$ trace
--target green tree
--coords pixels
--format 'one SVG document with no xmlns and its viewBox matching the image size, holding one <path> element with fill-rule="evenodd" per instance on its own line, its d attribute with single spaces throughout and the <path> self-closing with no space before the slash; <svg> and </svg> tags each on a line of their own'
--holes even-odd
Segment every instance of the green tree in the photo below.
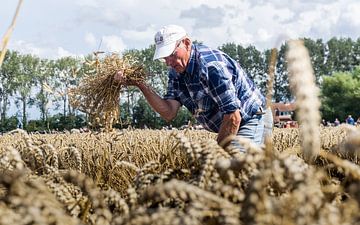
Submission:
<svg viewBox="0 0 360 225">
<path fill-rule="evenodd" d="M 354 45 L 352 49 L 352 61 L 353 65 L 351 65 L 355 68 L 359 66 L 360 64 L 360 38 L 358 38 L 354 44 Z"/>
<path fill-rule="evenodd" d="M 23 126 L 26 130 L 27 120 L 27 110 L 28 104 L 32 105 L 35 99 L 31 98 L 31 93 L 34 86 L 35 80 L 35 74 L 37 74 L 39 67 L 39 63 L 40 59 L 34 56 L 27 54 L 29 55 L 22 55 L 20 58 L 20 68 L 18 73 L 15 78 L 15 82 L 16 91 L 18 95 L 16 98 L 15 103 L 19 107 L 21 103 L 22 113 Z"/>
<path fill-rule="evenodd" d="M 229 43 L 223 44 L 223 45 L 219 47 L 219 51 L 220 50 L 224 52 L 230 56 L 232 58 L 237 61 L 239 61 L 239 59 L 238 48 L 236 44 L 232 42 L 233 43 Z"/>
<path fill-rule="evenodd" d="M 342 38 L 338 39 L 336 38 L 332 38 L 327 42 L 326 55 L 326 61 L 325 66 L 327 69 L 325 75 L 330 75 L 336 71 L 350 71 L 355 68 L 356 63 L 359 63 L 359 59 L 356 59 L 355 55 L 356 51 L 360 51 L 356 48 L 356 44 L 349 38 Z"/>
<path fill-rule="evenodd" d="M 136 120 L 134 116 L 134 107 L 136 103 L 140 96 L 140 93 L 138 88 L 133 86 L 127 86 L 122 90 L 120 102 L 121 120 L 125 125 L 131 124 L 134 125 Z M 132 49 L 134 50 L 129 50 L 124 53 L 124 57 L 128 57 L 134 59 L 137 63 L 145 68 L 146 68 L 147 58 L 142 56 L 142 52 L 139 50 Z"/>
<path fill-rule="evenodd" d="M 134 113 L 133 115 L 135 119 L 135 123 L 138 127 L 142 128 L 147 127 L 152 128 L 156 128 L 158 129 L 162 127 L 164 123 L 164 121 L 149 105 L 146 100 L 142 95 L 137 102 L 136 106 L 134 108 Z"/>
<path fill-rule="evenodd" d="M 7 115 L 8 107 L 10 103 L 10 97 L 14 95 L 15 91 L 16 91 L 15 78 L 19 73 L 20 69 L 20 55 L 18 52 L 14 51 L 7 51 L 2 67 L 0 69 L 0 100 L 1 126 L 5 128 L 5 124 Z"/>
<path fill-rule="evenodd" d="M 265 93 L 266 91 L 266 84 L 268 76 L 267 71 L 268 66 L 266 62 L 267 59 L 265 54 L 256 49 L 255 46 L 250 45 L 250 46 L 246 48 L 250 67 L 246 69 L 248 73 L 249 74 L 262 92 Z"/>
<path fill-rule="evenodd" d="M 39 69 L 37 74 L 36 75 L 36 83 L 38 87 L 38 90 L 36 94 L 35 102 L 36 106 L 40 109 L 40 117 L 44 130 L 45 128 L 49 129 L 49 123 L 48 119 L 49 113 L 49 109 L 53 95 L 53 91 L 47 89 L 49 84 L 53 77 L 54 72 L 54 62 L 53 60 L 41 59 Z"/>
<path fill-rule="evenodd" d="M 276 67 L 274 83 L 274 94 L 273 99 L 277 102 L 288 102 L 292 100 L 292 96 L 290 91 L 288 77 L 287 65 L 286 62 L 285 55 L 287 48 L 287 44 L 282 44 L 278 53 L 277 62 Z"/>
<path fill-rule="evenodd" d="M 79 71 L 81 66 L 80 64 L 80 60 L 72 57 L 64 57 L 55 61 L 55 69 L 54 74 L 55 78 L 53 83 L 52 88 L 54 88 L 54 92 L 59 96 L 62 102 L 63 112 L 63 116 L 66 117 L 68 113 L 69 115 L 73 114 L 72 108 L 68 100 L 68 92 L 69 88 L 73 87 L 78 84 L 79 79 L 80 81 Z"/>
<path fill-rule="evenodd" d="M 307 49 L 308 49 L 312 65 L 314 70 L 314 74 L 316 79 L 316 82 L 319 86 L 321 79 L 322 75 L 327 73 L 325 65 L 325 44 L 321 41 L 323 40 L 319 39 L 315 41 L 311 39 L 305 38 L 304 39 L 304 44 Z"/>
<path fill-rule="evenodd" d="M 15 116 L 9 116 L 11 117 L 7 118 L 3 121 L 2 122 L 2 126 L 1 124 L 0 130 L 1 132 L 5 132 L 16 129 L 17 127 L 18 122 L 18 118 Z"/>
<path fill-rule="evenodd" d="M 324 77 L 321 91 L 322 107 L 321 109 L 323 117 L 327 120 L 334 120 L 334 118 L 339 118 L 340 120 L 344 120 L 348 114 L 352 114 L 354 116 L 359 115 L 360 109 L 360 69 L 359 67 L 352 72 L 337 72 L 332 75 L 334 76 L 328 76 Z"/>
</svg>

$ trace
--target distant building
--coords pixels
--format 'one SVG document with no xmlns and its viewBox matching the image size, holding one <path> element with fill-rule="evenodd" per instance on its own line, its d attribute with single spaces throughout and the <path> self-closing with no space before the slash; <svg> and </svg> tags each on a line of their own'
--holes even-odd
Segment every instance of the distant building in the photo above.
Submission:
<svg viewBox="0 0 360 225">
<path fill-rule="evenodd" d="M 298 127 L 297 121 L 295 121 L 295 110 L 296 108 L 295 103 L 272 103 L 272 111 L 274 119 L 274 125 L 278 127 Z"/>
</svg>

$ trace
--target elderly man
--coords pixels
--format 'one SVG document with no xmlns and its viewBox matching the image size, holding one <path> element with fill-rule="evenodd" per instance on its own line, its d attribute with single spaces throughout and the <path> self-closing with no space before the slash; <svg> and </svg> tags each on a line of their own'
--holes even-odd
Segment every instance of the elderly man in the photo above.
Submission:
<svg viewBox="0 0 360 225">
<path fill-rule="evenodd" d="M 227 137 L 231 135 L 238 135 L 249 139 L 258 144 L 263 143 L 264 137 L 264 126 L 266 118 L 272 119 L 271 115 L 265 115 L 265 113 L 271 113 L 271 110 L 264 110 L 265 105 L 265 101 L 264 97 L 259 90 L 236 61 L 223 52 L 218 50 L 212 49 L 204 45 L 192 43 L 190 38 L 182 27 L 175 25 L 169 25 L 160 29 L 155 35 L 155 42 L 156 48 L 154 56 L 154 60 L 159 59 L 163 61 L 170 67 L 168 75 L 169 78 L 167 92 L 163 98 L 154 92 L 153 89 L 144 83 L 140 83 L 134 84 L 141 90 L 151 107 L 162 116 L 165 120 L 170 121 L 176 116 L 179 108 L 183 105 L 191 112 L 199 123 L 207 130 L 218 133 L 217 140 L 219 144 Z M 121 79 L 122 73 L 121 70 L 114 78 Z M 272 128 L 272 121 L 268 123 L 270 132 Z"/>
</svg>

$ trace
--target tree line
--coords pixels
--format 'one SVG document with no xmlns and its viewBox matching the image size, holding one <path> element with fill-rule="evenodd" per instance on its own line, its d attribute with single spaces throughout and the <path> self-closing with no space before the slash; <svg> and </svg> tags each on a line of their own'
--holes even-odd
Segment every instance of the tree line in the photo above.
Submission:
<svg viewBox="0 0 360 225">
<path fill-rule="evenodd" d="M 93 73 L 89 64 L 96 59 L 94 54 L 90 54 L 84 58 L 68 57 L 57 59 L 44 59 L 33 55 L 25 54 L 10 50 L 6 53 L 4 62 L 0 70 L 0 122 L 2 131 L 13 129 L 21 123 L 26 130 L 69 129 L 87 125 L 87 117 L 70 106 L 69 102 L 68 89 L 77 85 L 85 74 Z M 333 38 L 325 42 L 320 39 L 315 40 L 304 38 L 304 42 L 309 51 L 317 84 L 320 88 L 322 105 L 321 111 L 323 118 L 330 121 L 336 118 L 343 119 L 348 114 L 360 116 L 360 53 L 360 39 L 354 40 L 347 38 Z M 165 122 L 160 116 L 151 109 L 137 88 L 129 87 L 123 89 L 119 105 L 121 113 L 120 123 L 116 125 L 120 128 L 129 126 L 140 127 L 160 128 L 166 126 L 178 127 L 194 120 L 186 109 L 182 109 L 176 119 L 170 123 Z M 265 94 L 267 90 L 268 68 L 271 48 L 261 51 L 251 45 L 246 47 L 233 43 L 225 43 L 218 48 L 225 52 L 240 63 L 240 64 Z M 122 55 L 130 55 L 142 64 L 149 75 L 148 83 L 162 96 L 166 91 L 167 83 L 167 67 L 163 62 L 151 60 L 156 46 L 151 45 L 147 48 L 126 50 Z M 294 100 L 289 89 L 288 74 L 285 56 L 287 46 L 284 42 L 278 50 L 274 84 L 273 97 L 273 102 L 289 102 Z M 31 121 L 27 119 L 29 107 L 35 107 L 40 113 L 40 119 Z M 9 115 L 10 104 L 15 104 L 18 110 L 18 115 Z M 55 113 L 51 114 L 50 109 Z"/>
</svg>

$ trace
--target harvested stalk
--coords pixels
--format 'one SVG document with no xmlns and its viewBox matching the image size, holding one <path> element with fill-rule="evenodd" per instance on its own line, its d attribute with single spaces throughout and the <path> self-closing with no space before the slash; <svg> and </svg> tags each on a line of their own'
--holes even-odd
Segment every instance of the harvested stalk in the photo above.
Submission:
<svg viewBox="0 0 360 225">
<path fill-rule="evenodd" d="M 96 59 L 94 62 L 89 65 L 95 67 L 96 71 L 95 75 L 86 74 L 84 78 L 80 83 L 78 87 L 73 88 L 69 90 L 70 102 L 73 107 L 89 115 L 91 125 L 96 126 L 104 127 L 106 131 L 111 131 L 114 123 L 118 121 L 120 111 L 119 107 L 120 93 L 123 87 L 138 82 L 144 82 L 146 75 L 144 68 L 132 59 L 128 58 L 122 58 L 116 54 L 110 54 L 112 55 L 105 56 L 103 60 Z M 123 71 L 124 79 L 120 82 L 114 80 L 115 75 L 119 70 Z"/>
<path fill-rule="evenodd" d="M 14 17 L 13 18 L 12 22 L 10 26 L 6 32 L 2 40 L 0 48 L 0 69 L 1 67 L 1 66 L 5 57 L 5 56 L 7 49 L 7 45 L 9 41 L 11 35 L 16 23 L 16 19 L 17 19 L 20 8 L 22 4 L 23 0 L 19 0 Z"/>
</svg>

